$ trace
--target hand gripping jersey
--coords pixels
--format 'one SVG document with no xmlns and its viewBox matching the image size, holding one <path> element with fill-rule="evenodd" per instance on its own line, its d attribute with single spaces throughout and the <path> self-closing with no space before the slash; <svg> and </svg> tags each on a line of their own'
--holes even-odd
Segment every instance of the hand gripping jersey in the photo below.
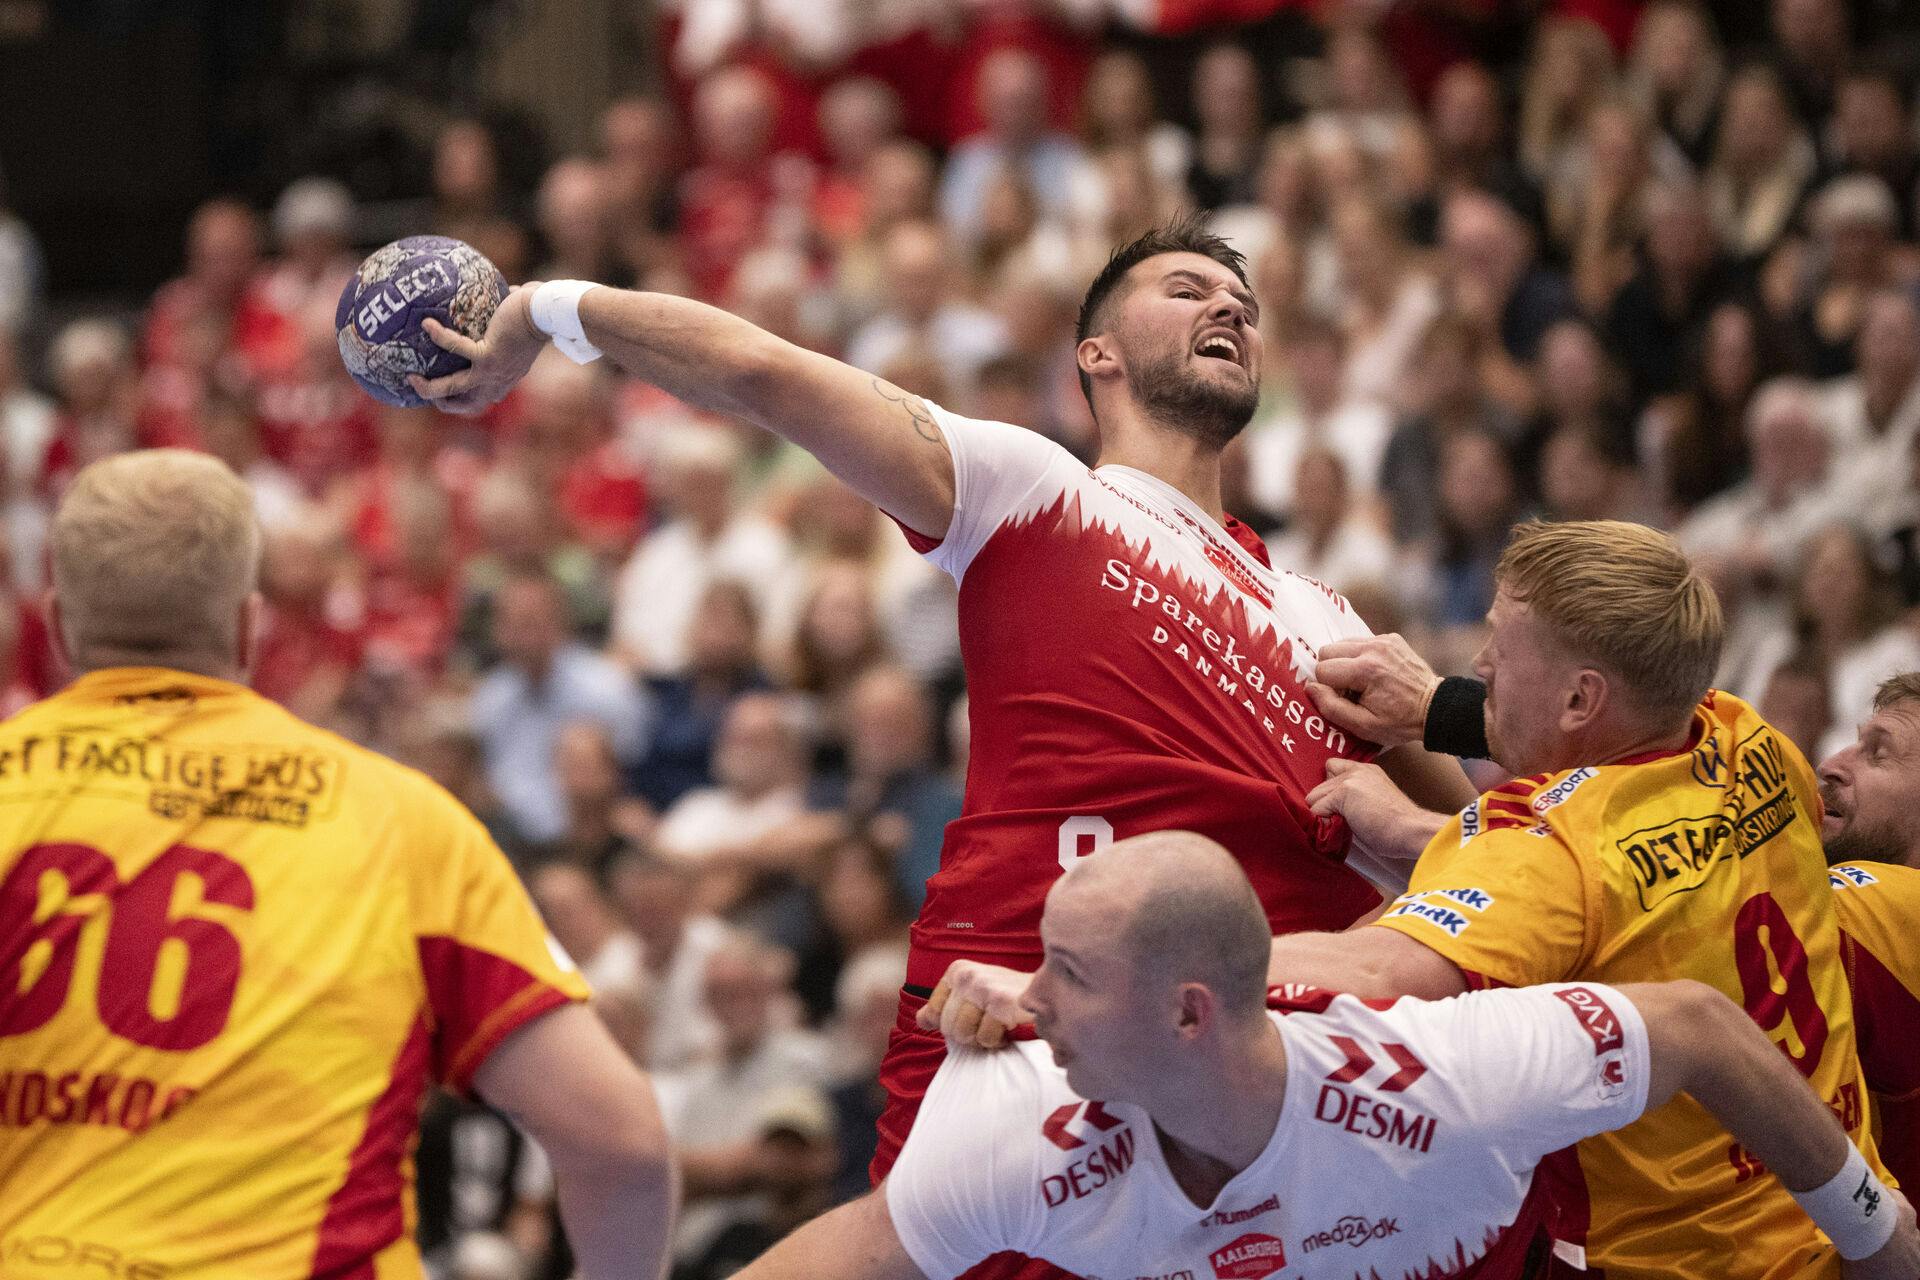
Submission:
<svg viewBox="0 0 1920 1280">
<path fill-rule="evenodd" d="M 587 990 L 547 937 L 506 861 L 474 818 L 427 778 L 314 728 L 236 684 L 150 668 L 98 671 L 0 726 L 0 1274 L 12 1280 L 192 1280 L 197 1277 L 416 1277 L 410 1156 L 423 1089 L 434 1077 L 459 1090 L 507 1033 Z"/>
<path fill-rule="evenodd" d="M 1886 1166 L 1909 1191 L 1920 1184 L 1920 934 L 1920 869 L 1886 864 L 1846 864 L 1831 868 L 1829 875 L 1841 934 L 1841 948 L 1851 987 L 1859 1052 L 1867 1086 L 1872 1094 L 1875 1135 Z"/>
<path fill-rule="evenodd" d="M 1486 793 L 1439 832 L 1420 859 L 1408 890 L 1377 923 L 1404 932 L 1454 961 L 1476 985 L 1514 985 L 1575 979 L 1618 983 L 1689 978 L 1711 985 L 1742 1005 L 1829 1104 L 1878 1169 L 1877 1154 L 1864 1124 L 1863 1081 L 1818 826 L 1823 809 L 1814 774 L 1798 751 L 1739 699 L 1712 691 L 1696 710 L 1691 747 L 1673 754 L 1514 780 Z M 1775 1178 L 1728 1137 L 1704 1109 L 1682 1095 L 1627 1129 L 1582 1141 L 1575 1161 L 1556 1162 L 1554 1231 L 1562 1258 L 1620 1277 L 1714 1276 L 1726 1280 L 1838 1275 L 1838 1258 Z"/>
<path fill-rule="evenodd" d="M 1018 1250 L 1093 1280 L 1253 1280 L 1270 1275 L 1291 1280 L 1435 1280 L 1472 1274 L 1518 1213 L 1540 1156 L 1579 1138 L 1628 1123 L 1643 1111 L 1648 1084 L 1646 1031 L 1638 1011 L 1616 991 L 1595 985 L 1572 985 L 1376 1005 L 1319 992 L 1310 1012 L 1269 1013 L 1285 1046 L 1287 1079 L 1279 1121 L 1265 1151 L 1205 1205 L 1192 1201 L 1174 1180 L 1150 1117 L 1139 1107 L 1079 1099 L 1043 1044 L 1026 1041 L 1004 1051 L 957 1050 L 942 1067 L 884 1192 L 905 1251 L 929 1278 L 945 1280 L 997 1250 Z"/>
<path fill-rule="evenodd" d="M 1303 690 L 1321 644 L 1369 632 L 1342 598 L 1315 581 L 1269 568 L 1257 536 L 1221 527 L 1172 486 L 1119 465 L 1090 470 L 1059 446 L 1023 428 L 962 418 L 929 406 L 955 458 L 956 510 L 941 542 L 910 535 L 916 548 L 960 583 L 960 638 L 969 694 L 972 746 L 963 816 L 948 827 L 941 862 L 914 930 L 909 982 L 930 988 L 956 955 L 1032 969 L 1039 963 L 1038 922 L 1046 890 L 1064 867 L 1121 837 L 1167 829 L 1191 829 L 1218 840 L 1242 862 L 1277 932 L 1345 927 L 1377 901 L 1371 885 L 1341 861 L 1348 839 L 1343 825 L 1315 818 L 1302 801 L 1332 757 L 1365 758 L 1371 748 L 1324 723 Z"/>
</svg>

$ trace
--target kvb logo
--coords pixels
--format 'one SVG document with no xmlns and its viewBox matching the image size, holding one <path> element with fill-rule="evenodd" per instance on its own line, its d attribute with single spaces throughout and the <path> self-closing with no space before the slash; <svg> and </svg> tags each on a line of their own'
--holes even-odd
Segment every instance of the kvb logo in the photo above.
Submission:
<svg viewBox="0 0 1920 1280">
<path fill-rule="evenodd" d="M 1585 987 L 1570 987 L 1554 991 L 1554 995 L 1571 1009 L 1594 1044 L 1596 1057 L 1622 1049 L 1624 1041 L 1620 1021 L 1609 1005 L 1592 989 Z"/>
<path fill-rule="evenodd" d="M 1043 1135 L 1056 1146 L 1065 1151 L 1073 1151 L 1086 1145 L 1086 1140 L 1070 1132 L 1067 1127 L 1084 1108 L 1084 1120 L 1100 1133 L 1109 1132 L 1123 1122 L 1110 1115 L 1099 1101 L 1064 1105 L 1052 1112 L 1042 1126 Z"/>
</svg>

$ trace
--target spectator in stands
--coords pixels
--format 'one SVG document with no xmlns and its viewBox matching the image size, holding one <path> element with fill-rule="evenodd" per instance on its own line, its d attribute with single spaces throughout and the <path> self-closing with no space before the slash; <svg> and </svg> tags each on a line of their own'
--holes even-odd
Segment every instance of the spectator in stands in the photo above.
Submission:
<svg viewBox="0 0 1920 1280">
<path fill-rule="evenodd" d="M 1550 188 L 1569 173 L 1576 161 L 1587 119 L 1607 98 L 1614 86 L 1614 52 L 1602 30 L 1581 17 L 1547 16 L 1536 26 L 1518 113 L 1517 155 L 1522 169 L 1533 182 Z"/>
<path fill-rule="evenodd" d="M 1774 59 L 1779 63 L 1782 88 L 1798 122 L 1809 129 L 1817 127 L 1831 112 L 1836 87 L 1853 56 L 1851 22 L 1844 0 L 1771 0 L 1768 29 L 1777 48 Z"/>
<path fill-rule="evenodd" d="M 1749 603 L 1788 581 L 1810 538 L 1834 516 L 1836 490 L 1832 483 L 1833 433 L 1814 387 L 1803 380 L 1784 378 L 1767 383 L 1753 398 L 1744 429 L 1753 464 L 1747 479 L 1697 507 L 1675 532 L 1684 550 L 1707 570 L 1724 599 Z M 1739 648 L 1741 627 L 1730 628 L 1729 651 Z"/>
<path fill-rule="evenodd" d="M 458 650 L 468 670 L 483 671 L 499 659 L 493 644 L 492 617 L 497 596 L 504 583 L 515 575 L 545 575 L 558 585 L 567 602 L 567 630 L 574 636 L 604 637 L 608 626 L 610 600 L 599 563 L 583 544 L 568 536 L 558 509 L 542 501 L 524 475 L 498 469 L 481 483 L 474 494 L 473 515 L 478 535 L 478 548 L 464 564 L 459 592 Z"/>
<path fill-rule="evenodd" d="M 1485 432 L 1510 442 L 1519 437 L 1518 421 L 1486 394 L 1481 375 L 1483 349 L 1490 341 L 1480 329 L 1449 312 L 1435 320 L 1423 337 L 1414 362 L 1409 391 L 1409 411 L 1396 426 L 1381 461 L 1380 484 L 1394 540 L 1403 548 L 1432 539 L 1438 531 L 1439 505 L 1436 484 L 1443 442 L 1463 432 Z"/>
<path fill-rule="evenodd" d="M 1909 93 L 1905 79 L 1891 64 L 1857 60 L 1850 63 L 1839 84 L 1834 109 L 1823 139 L 1824 160 L 1829 171 L 1844 174 L 1863 174 L 1878 178 L 1895 197 L 1899 206 L 1898 235 L 1910 242 L 1920 224 L 1913 198 L 1920 180 L 1920 147 L 1912 124 Z"/>
<path fill-rule="evenodd" d="M 48 510 L 39 491 L 48 449 L 56 433 L 55 403 L 32 387 L 22 366 L 18 334 L 0 322 L 0 476 L 4 476 L 4 490 L 0 492 L 13 585 L 32 591 L 42 585 L 41 561 Z"/>
<path fill-rule="evenodd" d="M 708 909 L 727 912 L 770 904 L 773 911 L 788 910 L 795 876 L 804 871 L 833 828 L 801 822 L 807 773 L 807 740 L 800 709 L 788 698 L 774 693 L 750 693 L 737 698 L 728 710 L 715 745 L 712 764 L 715 786 L 688 791 L 662 814 L 651 843 L 661 855 L 692 870 L 700 880 L 700 903 Z"/>
<path fill-rule="evenodd" d="M 887 307 L 852 336 L 846 349 L 849 363 L 878 374 L 910 349 L 923 349 L 938 359 L 950 388 L 970 389 L 980 366 L 1005 350 L 1007 336 L 998 318 L 960 297 L 956 288 L 954 250 L 940 224 L 920 221 L 897 224 L 886 238 L 883 254 Z"/>
<path fill-rule="evenodd" d="M 1723 251 L 1705 190 L 1693 184 L 1657 184 L 1645 195 L 1645 235 L 1640 266 L 1609 303 L 1602 326 L 1609 346 L 1627 371 L 1633 403 L 1643 404 L 1650 398 L 1681 389 L 1686 356 L 1715 307 L 1731 298 L 1742 285 L 1740 269 Z"/>
<path fill-rule="evenodd" d="M 1427 110 L 1434 168 L 1434 185 L 1425 214 L 1416 207 L 1413 217 L 1434 228 L 1441 201 L 1455 192 L 1475 189 L 1490 192 L 1516 212 L 1525 224 L 1542 225 L 1542 203 L 1538 189 L 1507 155 L 1505 112 L 1497 79 L 1484 64 L 1464 59 L 1447 68 L 1437 82 Z"/>
<path fill-rule="evenodd" d="M 430 222 L 437 233 L 459 236 L 503 213 L 499 153 L 492 131 L 478 119 L 466 118 L 450 121 L 435 137 L 430 166 L 433 207 Z"/>
<path fill-rule="evenodd" d="M 537 196 L 536 212 L 539 231 L 546 248 L 546 260 L 534 271 L 538 279 L 587 279 L 609 281 L 626 279 L 616 264 L 613 239 L 612 194 L 609 172 L 601 162 L 577 155 L 560 160 L 544 173 Z"/>
<path fill-rule="evenodd" d="M 1045 64 L 1027 49 L 1011 46 L 994 51 L 982 64 L 976 85 L 978 109 L 987 126 L 984 131 L 961 142 L 949 156 L 940 190 L 940 215 L 950 233 L 963 245 L 972 245 L 982 232 L 984 203 L 990 186 L 1001 170 L 1012 170 L 1050 213 L 1065 215 L 1073 176 L 1085 159 L 1076 140 L 1050 130 L 1048 119 L 1049 81 Z"/>
<path fill-rule="evenodd" d="M 1800 650 L 1774 669 L 1755 705 L 1762 718 L 1790 740 L 1810 760 L 1820 759 L 1818 752 L 1831 726 L 1831 712 L 1828 672 L 1812 652 Z"/>
<path fill-rule="evenodd" d="M 1731 253 L 1747 262 L 1758 262 L 1773 250 L 1787 230 L 1815 174 L 1818 160 L 1811 139 L 1794 114 L 1781 78 L 1769 67 L 1755 64 L 1737 71 L 1729 82 L 1711 164 L 1704 179 L 1714 219 Z"/>
<path fill-rule="evenodd" d="M 1829 673 L 1829 736 L 1819 745 L 1819 759 L 1852 742 L 1855 727 L 1870 716 L 1873 690 L 1888 676 L 1920 667 L 1920 635 L 1900 617 L 1898 590 L 1890 575 L 1873 561 L 1867 541 L 1852 529 L 1834 524 L 1813 537 L 1807 545 L 1794 586 L 1790 618 L 1758 644 L 1743 688 L 1758 696 L 1776 668 L 1797 651 L 1804 650 Z"/>
<path fill-rule="evenodd" d="M 688 662 L 681 675 L 650 678 L 647 683 L 659 712 L 659 724 L 647 751 L 632 773 L 637 794 L 658 811 L 664 812 L 688 792 L 712 785 L 711 760 L 720 728 L 734 702 L 743 695 L 770 689 L 770 682 L 756 656 L 758 617 L 751 591 L 735 580 L 719 579 L 708 584 L 688 625 Z"/>
<path fill-rule="evenodd" d="M 1294 485 L 1299 460 L 1308 449 L 1325 448 L 1338 454 L 1359 502 L 1370 501 L 1377 486 L 1381 462 L 1392 427 L 1388 409 L 1380 402 L 1348 399 L 1343 395 L 1344 338 L 1335 325 L 1307 319 L 1287 334 L 1283 361 L 1276 362 L 1289 377 L 1277 397 L 1270 392 L 1246 435 L 1251 495 L 1261 511 L 1282 520 L 1291 513 L 1296 497 Z"/>
<path fill-rule="evenodd" d="M 743 454 L 735 436 L 715 427 L 687 426 L 674 429 L 657 443 L 653 473 L 665 521 L 639 542 L 615 584 L 613 636 L 626 661 L 645 677 L 676 676 L 687 669 L 687 630 L 694 610 L 709 583 L 724 576 L 747 585 L 762 608 L 786 570 L 791 555 L 785 533 L 762 516 L 738 510 L 733 493 Z"/>
<path fill-rule="evenodd" d="M 1255 178 L 1263 158 L 1266 118 L 1259 67 L 1249 51 L 1236 44 L 1219 44 L 1204 53 L 1193 68 L 1191 102 L 1198 126 L 1186 179 L 1189 194 L 1195 206 L 1205 210 L 1256 202 Z"/>
<path fill-rule="evenodd" d="M 961 816 L 961 791 L 936 765 L 935 707 L 928 689 L 904 668 L 881 665 L 870 668 L 852 686 L 845 705 L 846 774 L 822 777 L 808 796 L 814 809 L 840 810 L 855 829 L 872 829 L 879 823 L 892 829 L 897 850 L 893 867 L 899 897 L 917 910 L 929 878 L 937 870 L 945 825 Z"/>
<path fill-rule="evenodd" d="M 1643 12 L 1635 34 L 1628 84 L 1633 97 L 1648 110 L 1657 128 L 1696 169 L 1704 166 L 1709 158 L 1726 76 L 1724 56 L 1708 15 L 1695 0 L 1656 0 Z"/>
<path fill-rule="evenodd" d="M 654 827 L 654 815 L 646 804 L 625 794 L 622 766 L 607 728 L 596 721 L 584 720 L 564 726 L 556 742 L 554 767 L 566 813 L 566 826 L 562 834 L 542 851 L 547 857 L 584 868 L 598 878 L 625 847 L 645 844 Z"/>
<path fill-rule="evenodd" d="M 1535 388 L 1518 364 L 1533 360 L 1548 328 L 1575 312 L 1575 303 L 1564 280 L 1537 262 L 1531 231 L 1512 208 L 1482 191 L 1460 191 L 1448 197 L 1442 211 L 1442 249 L 1446 273 L 1446 292 L 1453 310 L 1488 340 L 1481 351 L 1482 374 L 1489 395 L 1517 413 L 1531 409 Z"/>
<path fill-rule="evenodd" d="M 316 305 L 327 307 L 329 315 L 357 262 L 353 253 L 355 208 L 351 191 L 343 184 L 331 178 L 308 176 L 288 184 L 274 204 L 271 226 L 280 257 L 262 282 L 266 303 L 297 327 L 303 314 Z"/>
<path fill-rule="evenodd" d="M 1570 420 L 1552 430 L 1541 443 L 1538 465 L 1538 488 L 1543 517 L 1550 520 L 1626 520 L 1645 524 L 1656 514 L 1646 500 L 1628 454 L 1622 455 L 1619 437 L 1589 420 Z"/>
<path fill-rule="evenodd" d="M 501 586 L 494 609 L 493 638 L 501 663 L 475 687 L 471 706 L 472 722 L 483 743 L 490 783 L 528 839 L 549 842 L 563 835 L 567 817 L 556 769 L 555 751 L 563 728 L 576 720 L 590 720 L 605 726 L 622 767 L 631 765 L 643 752 L 653 723 L 653 704 L 618 665 L 568 637 L 565 601 L 557 584 L 543 575 L 517 574 Z"/>
<path fill-rule="evenodd" d="M 1557 322 L 1544 333 L 1535 363 L 1534 379 L 1539 389 L 1537 414 L 1529 425 L 1522 466 L 1537 462 L 1537 454 L 1551 436 L 1570 427 L 1590 434 L 1615 458 L 1631 460 L 1635 446 L 1620 378 L 1591 326 L 1581 319 L 1567 318 Z"/>
<path fill-rule="evenodd" d="M 1899 217 L 1896 199 L 1879 178 L 1860 173 L 1831 180 L 1809 203 L 1809 219 L 1815 236 L 1805 252 L 1810 260 L 1803 271 L 1806 277 L 1790 318 L 1802 369 L 1817 378 L 1838 377 L 1852 371 L 1856 340 L 1869 299 L 1876 291 L 1913 278 L 1912 265 L 1899 262 L 1895 254 Z"/>
<path fill-rule="evenodd" d="M 817 1037 L 789 1025 L 792 956 L 744 936 L 728 940 L 708 958 L 704 978 L 705 997 L 720 1030 L 718 1059 L 690 1070 L 683 1094 L 665 1104 L 667 1126 L 676 1143 L 684 1190 L 683 1210 L 674 1233 L 674 1255 L 678 1265 L 696 1265 L 729 1225 L 762 1217 L 769 1207 L 761 1197 L 769 1188 L 771 1171 L 762 1144 L 768 1105 L 780 1091 L 798 1086 L 820 1088 L 828 1081 L 824 1047 Z"/>
<path fill-rule="evenodd" d="M 823 93 L 819 109 L 820 131 L 828 152 L 828 162 L 812 194 L 813 225 L 836 248 L 860 238 L 868 224 L 868 171 L 878 152 L 900 135 L 901 107 L 897 94 L 883 82 L 870 77 L 854 77 L 840 82 Z"/>
<path fill-rule="evenodd" d="M 1331 240 L 1337 258 L 1342 305 L 1337 318 L 1345 337 L 1341 395 L 1349 402 L 1378 404 L 1394 411 L 1404 407 L 1405 382 L 1422 336 L 1442 307 L 1440 292 L 1432 275 L 1414 260 L 1396 216 L 1379 201 L 1363 197 L 1346 200 L 1333 209 L 1330 220 Z"/>
<path fill-rule="evenodd" d="M 215 353 L 230 353 L 250 377 L 283 366 L 291 358 L 293 335 L 286 317 L 273 307 L 263 285 L 260 220 L 250 208 L 236 200 L 221 199 L 208 202 L 196 210 L 187 230 L 186 272 L 157 292 L 150 306 L 141 345 L 146 362 L 157 367 L 192 361 L 193 325 L 201 320 L 215 327 Z"/>
<path fill-rule="evenodd" d="M 718 1054 L 720 1032 L 707 1002 L 704 979 L 709 958 L 728 941 L 728 930 L 717 918 L 694 910 L 695 874 L 681 864 L 631 849 L 616 858 L 607 873 L 610 897 L 623 925 L 640 941 L 646 984 L 654 999 L 646 1065 L 653 1073 L 686 1073 Z"/>
<path fill-rule="evenodd" d="M 1686 373 L 1677 394 L 1663 396 L 1650 405 L 1641 419 L 1641 448 L 1670 508 L 1682 516 L 1740 480 L 1747 470 L 1748 409 L 1757 387 L 1777 370 L 1777 363 L 1762 346 L 1761 322 L 1751 309 L 1735 301 L 1715 307 L 1685 360 Z"/>
<path fill-rule="evenodd" d="M 1441 445 L 1438 481 L 1439 520 L 1432 564 L 1435 624 L 1443 628 L 1478 629 L 1494 599 L 1493 571 L 1514 524 L 1524 517 L 1526 510 L 1516 469 L 1503 442 L 1490 432 L 1468 430 L 1453 435 Z"/>
<path fill-rule="evenodd" d="M 816 571 L 812 593 L 806 598 L 784 666 L 789 686 L 811 697 L 818 717 L 832 724 L 841 713 L 843 701 L 859 677 L 887 654 L 868 573 L 859 563 L 838 560 L 822 564 Z"/>
<path fill-rule="evenodd" d="M 773 176 L 773 143 L 776 103 L 774 92 L 760 73 L 742 66 L 713 71 L 700 82 L 694 104 L 694 127 L 698 162 L 683 178 L 679 193 L 679 237 L 686 268 L 700 297 L 724 298 L 736 263 L 759 241 L 776 198 Z"/>
<path fill-rule="evenodd" d="M 644 278 L 655 257 L 663 252 L 662 242 L 676 218 L 674 186 L 683 142 L 669 105 L 647 97 L 621 97 L 607 105 L 599 123 L 601 153 L 606 169 L 610 237 L 628 273 L 635 279 Z"/>
<path fill-rule="evenodd" d="M 643 957 L 638 937 L 623 928 L 617 915 L 591 871 L 572 861 L 552 861 L 539 864 L 527 877 L 528 890 L 553 938 L 573 961 L 597 996 L 604 989 L 630 986 L 638 981 Z"/>
<path fill-rule="evenodd" d="M 1294 498 L 1286 526 L 1266 537 L 1274 567 L 1314 578 L 1345 594 L 1354 586 L 1388 583 L 1394 575 L 1393 545 L 1375 522 L 1373 504 L 1352 493 L 1342 455 L 1320 444 L 1304 448 L 1295 464 Z"/>
<path fill-rule="evenodd" d="M 198 410 L 200 440 L 205 451 L 222 460 L 247 484 L 252 493 L 256 514 L 265 529 L 294 521 L 302 515 L 307 504 L 303 492 L 293 476 L 266 453 L 261 425 L 252 397 L 214 387 L 204 397 Z"/>
<path fill-rule="evenodd" d="M 58 408 L 54 414 L 54 431 L 40 463 L 44 470 L 35 476 L 35 485 L 50 497 L 58 497 L 78 469 L 93 461 L 143 445 L 138 409 L 140 377 L 125 330 L 110 320 L 73 320 L 57 333 L 46 357 Z"/>
<path fill-rule="evenodd" d="M 799 954 L 794 988 L 812 1025 L 826 1025 L 835 1014 L 838 984 L 847 967 L 857 963 L 871 951 L 903 962 L 913 910 L 898 883 L 894 848 L 873 835 L 857 833 L 832 845 L 823 854 L 815 893 L 816 907 L 822 927 Z M 887 823 L 874 823 L 871 830 L 877 831 Z M 837 1061 L 832 1068 L 837 1076 L 841 1068 Z"/>
<path fill-rule="evenodd" d="M 1863 302 L 1861 322 L 1855 344 L 1856 372 L 1829 385 L 1826 405 L 1841 463 L 1834 481 L 1835 489 L 1859 507 L 1867 507 L 1905 485 L 1910 444 L 1920 432 L 1920 297 L 1911 287 L 1878 289 Z"/>
<path fill-rule="evenodd" d="M 835 1017 L 830 1032 L 834 1084 L 828 1096 L 835 1115 L 839 1161 L 832 1185 L 832 1199 L 838 1203 L 868 1192 L 868 1169 L 877 1148 L 877 1124 L 887 1097 L 876 1076 L 898 1016 L 899 989 L 905 975 L 906 953 L 904 946 L 867 948 L 841 968 L 835 990 Z"/>
<path fill-rule="evenodd" d="M 1090 70 L 1083 96 L 1081 119 L 1082 140 L 1092 163 L 1076 169 L 1070 221 L 1084 232 L 1115 243 L 1125 242 L 1129 236 L 1109 234 L 1113 218 L 1132 202 L 1124 197 L 1154 192 L 1182 192 L 1192 157 L 1192 141 L 1184 129 L 1161 118 L 1155 109 L 1153 84 L 1145 61 L 1132 50 L 1110 49 L 1099 56 Z"/>
<path fill-rule="evenodd" d="M 334 723 L 337 711 L 359 671 L 363 648 L 358 619 L 349 615 L 350 604 L 340 589 L 348 548 L 335 522 L 311 510 L 297 520 L 265 529 L 260 585 L 267 604 L 251 678 L 252 685 L 261 695 L 277 700 L 302 718 L 324 725 Z"/>
<path fill-rule="evenodd" d="M 22 332 L 38 318 L 45 283 L 43 255 L 33 231 L 21 217 L 9 208 L 4 174 L 0 174 L 0 329 L 15 334 Z"/>
</svg>

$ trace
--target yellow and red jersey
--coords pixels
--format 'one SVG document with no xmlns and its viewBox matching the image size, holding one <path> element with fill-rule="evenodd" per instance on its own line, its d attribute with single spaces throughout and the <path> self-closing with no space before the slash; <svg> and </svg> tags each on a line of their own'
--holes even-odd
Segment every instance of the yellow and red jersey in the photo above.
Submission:
<svg viewBox="0 0 1920 1280">
<path fill-rule="evenodd" d="M 1841 934 L 1841 947 L 1852 990 L 1859 1051 L 1868 1088 L 1872 1095 L 1876 1135 L 1885 1164 L 1906 1187 L 1920 1185 L 1920 933 L 1920 868 L 1882 864 L 1842 864 L 1829 872 Z"/>
<path fill-rule="evenodd" d="M 1423 854 L 1405 894 L 1379 920 L 1452 959 L 1477 987 L 1582 980 L 1623 983 L 1691 978 L 1713 986 L 1744 1007 L 1829 1104 L 1872 1161 L 1878 1161 L 1865 1120 L 1864 1087 L 1839 933 L 1818 830 L 1822 806 L 1814 773 L 1800 754 L 1744 702 L 1716 691 L 1698 706 L 1689 750 L 1515 780 L 1486 793 L 1443 828 Z M 1751 1280 L 1838 1275 L 1838 1258 L 1785 1190 L 1697 1104 L 1683 1094 L 1622 1131 L 1579 1142 L 1576 1159 L 1557 1163 L 1555 1237 L 1611 1278 L 1689 1275 Z"/>
<path fill-rule="evenodd" d="M 415 1277 L 411 1151 L 422 1093 L 432 1078 L 459 1090 L 500 1040 L 532 1018 L 588 993 L 546 933 L 503 856 L 470 813 L 425 777 L 311 726 L 239 685 L 162 669 L 98 671 L 0 725 L 0 1275 L 38 1280 L 185 1280 L 190 1277 Z"/>
</svg>

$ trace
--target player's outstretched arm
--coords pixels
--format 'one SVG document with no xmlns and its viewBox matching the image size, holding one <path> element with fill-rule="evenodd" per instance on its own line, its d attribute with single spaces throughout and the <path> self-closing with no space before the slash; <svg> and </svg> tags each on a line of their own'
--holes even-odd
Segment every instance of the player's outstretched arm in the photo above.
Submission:
<svg viewBox="0 0 1920 1280">
<path fill-rule="evenodd" d="M 920 399 L 853 367 L 794 345 L 716 307 L 669 295 L 594 287 L 578 298 L 578 318 L 585 337 L 619 367 L 696 407 L 754 422 L 812 452 L 834 474 L 875 504 L 926 537 L 943 538 L 951 521 L 956 492 L 953 462 L 940 429 Z M 535 287 L 525 286 L 508 295 L 477 342 L 428 320 L 427 332 L 443 347 L 472 361 L 470 368 L 437 380 L 414 380 L 415 390 L 448 411 L 472 413 L 500 400 L 527 371 L 550 338 L 534 327 L 531 308 Z"/>
<path fill-rule="evenodd" d="M 1911 1209 L 1899 1195 L 1883 1186 L 1823 1101 L 1742 1010 L 1721 993 L 1699 982 L 1678 982 L 1623 985 L 1618 991 L 1633 1003 L 1647 1026 L 1649 1053 L 1649 1110 L 1683 1090 L 1709 1111 L 1728 1133 L 1779 1178 L 1848 1260 L 1848 1280 L 1913 1279 L 1920 1274 L 1920 1238 Z"/>
<path fill-rule="evenodd" d="M 809 1221 L 735 1275 L 738 1280 L 924 1280 L 924 1275 L 904 1249 L 892 1221 L 884 1186 Z"/>
<path fill-rule="evenodd" d="M 561 1216 L 582 1280 L 609 1280 L 613 1277 L 658 1277 L 664 1274 L 676 1196 L 671 1149 L 650 1080 L 620 1050 L 596 1015 L 582 1005 L 568 1005 L 536 1018 L 509 1036 L 489 1055 L 474 1075 L 475 1090 L 488 1102 L 510 1116 L 545 1152 L 553 1168 Z"/>
<path fill-rule="evenodd" d="M 1340 933 L 1296 933 L 1273 938 L 1267 980 L 1272 985 L 1296 983 L 1371 999 L 1391 999 L 1403 996 L 1425 999 L 1442 999 L 1468 991 L 1467 977 L 1453 961 L 1405 934 L 1386 928 L 1356 927 Z"/>
</svg>

